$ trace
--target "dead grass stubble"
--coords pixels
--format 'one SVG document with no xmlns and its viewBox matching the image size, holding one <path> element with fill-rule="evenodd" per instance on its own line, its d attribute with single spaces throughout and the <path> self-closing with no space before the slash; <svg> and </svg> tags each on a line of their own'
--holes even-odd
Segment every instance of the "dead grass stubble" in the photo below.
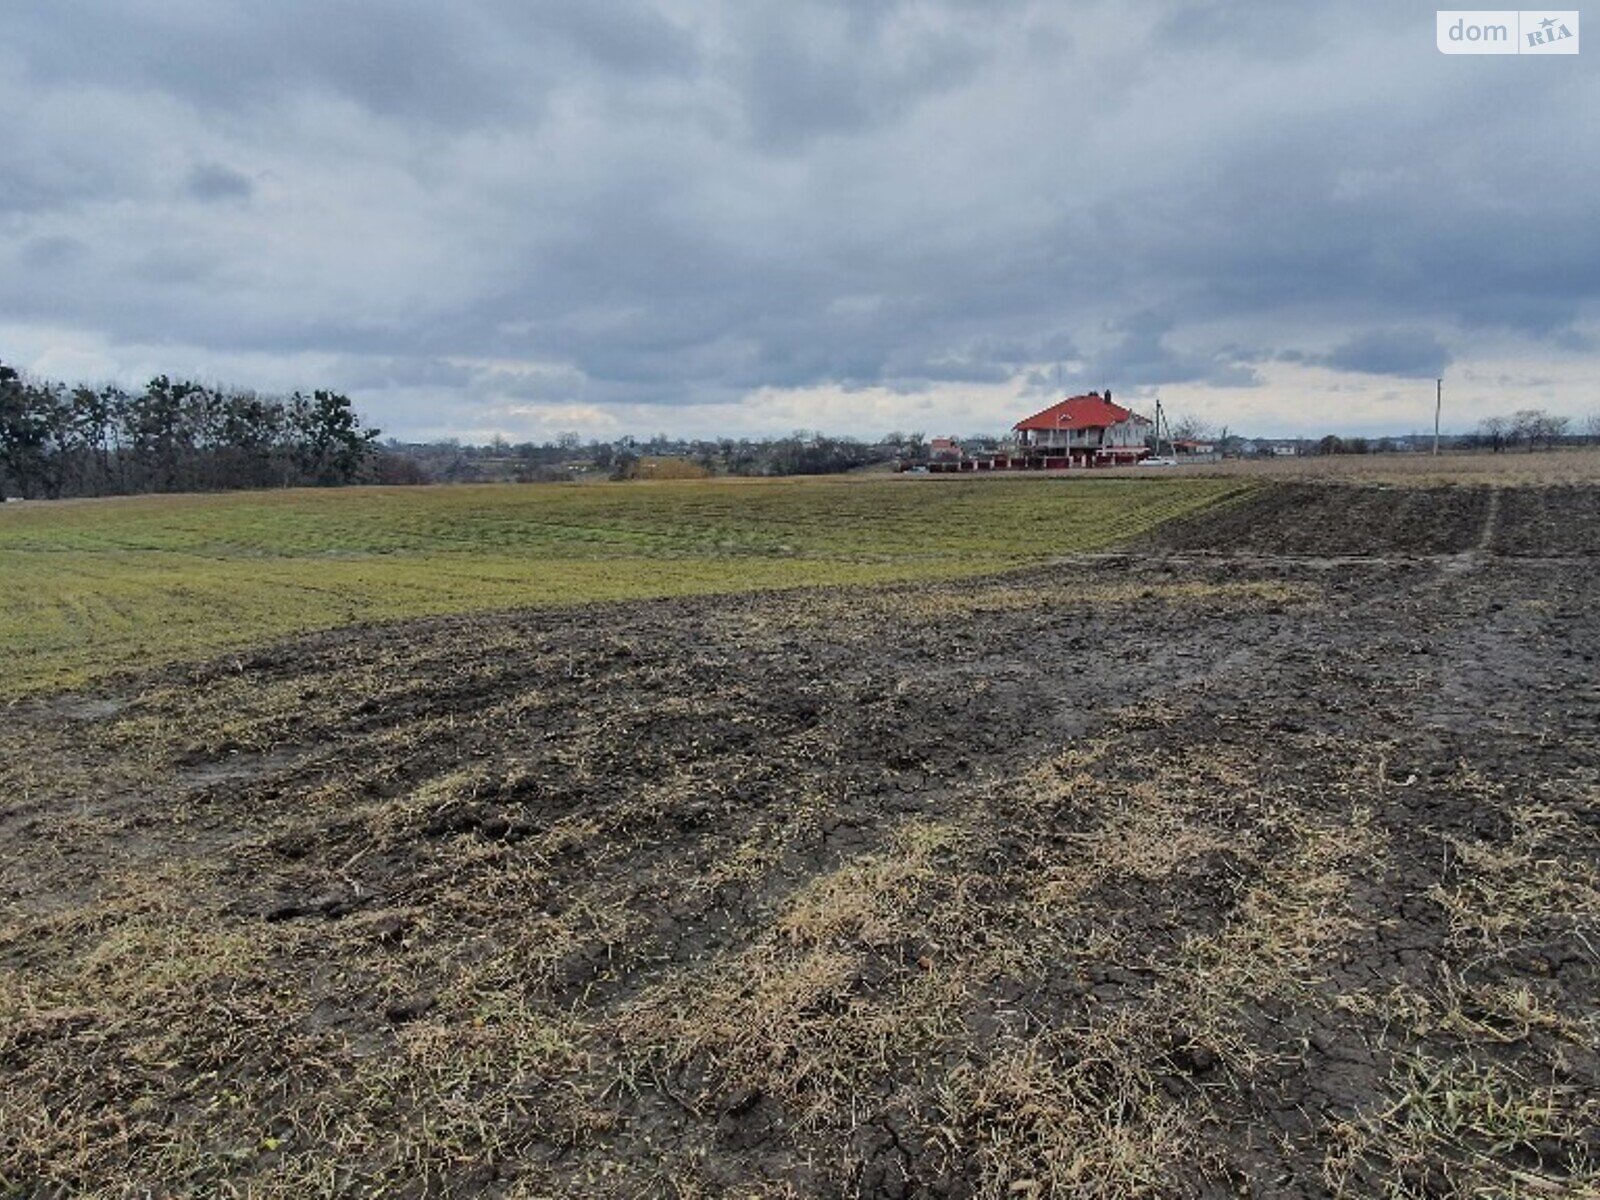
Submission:
<svg viewBox="0 0 1600 1200">
<path fill-rule="evenodd" d="M 1303 1000 L 1329 952 L 1354 924 L 1345 907 L 1355 879 L 1382 857 L 1383 841 L 1359 804 L 1316 818 L 1292 803 L 1239 793 L 1251 783 L 1251 765 L 1240 753 L 1207 746 L 1177 753 L 1154 752 L 1146 778 L 1120 782 L 1110 768 L 1127 749 L 1121 737 L 1082 747 L 979 796 L 961 817 L 906 821 L 881 847 L 807 883 L 781 907 L 768 932 L 740 954 L 679 977 L 639 999 L 616 1028 L 641 1069 L 709 1110 L 755 1096 L 777 1099 L 800 1133 L 869 1122 L 896 1105 L 916 1112 L 930 1143 L 951 1168 L 977 1167 L 983 1196 L 1049 1195 L 1128 1196 L 1164 1194 L 1176 1173 L 1216 1169 L 1205 1148 L 1198 1088 L 1173 1094 L 1174 1051 L 1210 1053 L 1223 1064 L 1220 1080 L 1246 1076 L 1261 1063 L 1240 1012 L 1267 997 Z M 1114 880 L 1158 886 L 1211 881 L 1218 850 L 1246 880 L 1227 918 L 1214 928 L 1182 924 L 1175 945 L 1143 951 L 1097 904 L 1096 893 Z M 1119 963 L 1146 975 L 1150 984 L 1131 1002 L 1015 1016 L 994 1037 L 980 1035 L 986 996 L 997 979 L 1091 978 L 1095 969 Z M 1018 860 L 994 877 L 995 829 L 1038 831 Z M 1142 713 L 1130 719 L 1160 726 L 1168 717 Z"/>
</svg>

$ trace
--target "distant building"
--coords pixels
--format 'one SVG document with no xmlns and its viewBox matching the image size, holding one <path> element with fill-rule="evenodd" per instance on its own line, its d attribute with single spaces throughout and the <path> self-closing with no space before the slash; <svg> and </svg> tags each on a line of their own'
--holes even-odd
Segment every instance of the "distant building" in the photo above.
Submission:
<svg viewBox="0 0 1600 1200">
<path fill-rule="evenodd" d="M 1017 423 L 1013 428 L 1018 435 L 1020 453 L 1064 458 L 1071 466 L 1110 465 L 1135 462 L 1149 454 L 1146 441 L 1153 427 L 1149 419 L 1112 403 L 1109 391 L 1103 396 L 1096 392 L 1066 399 Z"/>
<path fill-rule="evenodd" d="M 945 437 L 937 437 L 930 440 L 928 444 L 928 456 L 931 461 L 953 461 L 959 459 L 962 453 L 962 448 L 960 444 L 955 438 Z"/>
</svg>

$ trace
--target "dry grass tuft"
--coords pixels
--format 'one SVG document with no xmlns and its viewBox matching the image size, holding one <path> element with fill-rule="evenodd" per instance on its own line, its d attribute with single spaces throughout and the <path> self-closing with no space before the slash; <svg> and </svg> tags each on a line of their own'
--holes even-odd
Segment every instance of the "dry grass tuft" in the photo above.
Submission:
<svg viewBox="0 0 1600 1200">
<path fill-rule="evenodd" d="M 682 975 L 644 993 L 620 1018 L 616 1031 L 638 1060 L 653 1073 L 694 1070 L 718 1082 L 714 1091 L 755 1093 L 783 1100 L 801 1127 L 855 1121 L 874 1084 L 892 1074 L 894 1062 L 957 1036 L 968 982 L 929 929 L 956 930 L 966 909 L 946 861 L 960 837 L 959 827 L 948 823 L 911 821 L 894 830 L 883 850 L 857 858 L 801 887 L 777 914 L 767 933 L 749 948 L 707 968 Z M 901 952 L 907 938 L 922 937 L 909 961 Z M 935 891 L 941 915 L 930 923 L 929 908 Z"/>
<path fill-rule="evenodd" d="M 1600 833 L 1581 823 L 1573 813 L 1546 804 L 1524 803 L 1512 809 L 1512 837 L 1505 843 L 1451 836 L 1447 839 L 1459 860 L 1458 880 L 1436 886 L 1429 894 L 1447 912 L 1452 940 L 1463 946 L 1499 953 L 1535 929 L 1566 928 L 1600 945 Z"/>
<path fill-rule="evenodd" d="M 1371 1116 L 1340 1127 L 1335 1147 L 1325 1163 L 1324 1178 L 1337 1196 L 1370 1195 L 1375 1185 L 1387 1196 L 1408 1198 L 1440 1195 L 1592 1197 L 1600 1193 L 1600 1169 L 1585 1142 L 1600 1116 L 1600 1099 L 1554 1081 L 1534 1079 L 1517 1070 L 1464 1055 L 1445 1060 L 1418 1053 L 1399 1058 L 1389 1081 L 1390 1105 Z"/>
<path fill-rule="evenodd" d="M 1141 1197 L 1171 1194 L 1176 1175 L 1202 1167 L 1200 1141 L 1193 1117 L 1160 1089 L 1148 1041 L 1150 1031 L 1135 1014 L 1121 1014 L 1100 1026 L 1060 1031 L 1002 1048 L 983 1066 L 961 1066 L 940 1085 L 939 1105 L 944 1115 L 943 1133 L 953 1153 L 974 1158 L 979 1169 L 978 1197 Z"/>
</svg>

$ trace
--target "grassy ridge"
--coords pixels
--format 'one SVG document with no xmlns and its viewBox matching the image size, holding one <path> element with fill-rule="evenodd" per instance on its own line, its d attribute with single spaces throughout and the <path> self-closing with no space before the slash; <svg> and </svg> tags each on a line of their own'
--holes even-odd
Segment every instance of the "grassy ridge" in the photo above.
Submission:
<svg viewBox="0 0 1600 1200">
<path fill-rule="evenodd" d="M 610 487 L 482 486 L 430 489 L 364 489 L 160 497 L 0 509 L 0 651 L 7 664 L 0 693 L 75 685 L 106 671 L 186 658 L 345 623 L 508 607 L 982 574 L 1069 553 L 1106 548 L 1245 488 L 1238 480 L 883 480 L 719 481 Z"/>
</svg>

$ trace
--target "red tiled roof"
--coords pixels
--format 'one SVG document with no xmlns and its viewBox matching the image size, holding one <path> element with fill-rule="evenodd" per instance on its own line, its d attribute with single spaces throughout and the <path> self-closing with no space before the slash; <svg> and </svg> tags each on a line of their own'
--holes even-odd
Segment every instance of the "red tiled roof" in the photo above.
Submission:
<svg viewBox="0 0 1600 1200">
<path fill-rule="evenodd" d="M 1017 423 L 1012 429 L 1019 431 L 1035 430 L 1105 428 L 1132 418 L 1141 421 L 1145 419 L 1103 398 L 1096 393 L 1066 399 Z"/>
</svg>

